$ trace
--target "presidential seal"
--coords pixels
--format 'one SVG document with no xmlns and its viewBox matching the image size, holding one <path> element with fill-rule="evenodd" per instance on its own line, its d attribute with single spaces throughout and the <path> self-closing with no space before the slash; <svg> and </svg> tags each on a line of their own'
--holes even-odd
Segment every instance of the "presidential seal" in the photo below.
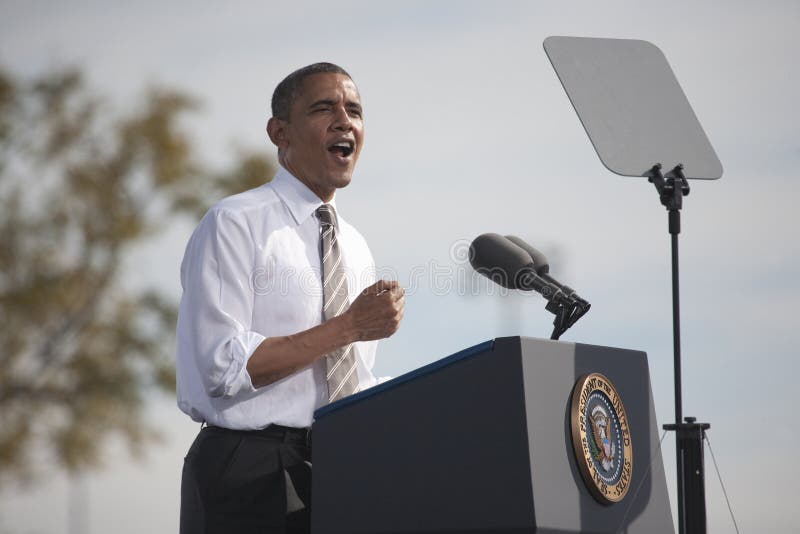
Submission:
<svg viewBox="0 0 800 534">
<path fill-rule="evenodd" d="M 625 410 L 621 399 L 608 378 L 598 372 L 580 377 L 574 387 L 571 403 L 571 431 L 573 446 L 578 466 L 585 483 L 591 493 L 598 502 L 609 505 L 621 501 L 625 496 L 630 486 L 633 463 L 631 435 Z"/>
</svg>

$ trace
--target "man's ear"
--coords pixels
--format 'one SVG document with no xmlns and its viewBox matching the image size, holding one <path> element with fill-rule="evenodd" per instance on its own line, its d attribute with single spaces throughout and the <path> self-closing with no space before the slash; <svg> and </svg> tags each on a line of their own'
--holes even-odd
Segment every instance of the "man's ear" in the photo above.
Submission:
<svg viewBox="0 0 800 534">
<path fill-rule="evenodd" d="M 266 130 L 270 139 L 274 145 L 280 149 L 284 149 L 288 146 L 287 133 L 287 129 L 288 125 L 287 121 L 275 117 L 271 117 L 268 121 Z"/>
</svg>

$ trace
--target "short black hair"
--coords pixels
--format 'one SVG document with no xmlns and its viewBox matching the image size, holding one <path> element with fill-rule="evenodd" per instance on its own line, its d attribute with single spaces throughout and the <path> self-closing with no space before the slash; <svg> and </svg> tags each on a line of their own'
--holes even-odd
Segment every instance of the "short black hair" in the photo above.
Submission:
<svg viewBox="0 0 800 534">
<path fill-rule="evenodd" d="M 288 120 L 291 106 L 305 78 L 312 75 L 322 73 L 332 73 L 344 75 L 352 79 L 347 71 L 335 64 L 326 62 L 319 62 L 298 69 L 291 73 L 278 84 L 273 93 L 271 103 L 272 115 L 276 118 L 284 120 Z"/>
</svg>

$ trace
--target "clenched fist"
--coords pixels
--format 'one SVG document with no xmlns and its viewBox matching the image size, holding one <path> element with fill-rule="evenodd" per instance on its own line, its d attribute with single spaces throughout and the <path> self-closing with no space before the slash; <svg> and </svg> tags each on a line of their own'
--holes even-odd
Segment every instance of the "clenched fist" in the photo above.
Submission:
<svg viewBox="0 0 800 534">
<path fill-rule="evenodd" d="M 347 321 L 355 341 L 364 341 L 380 339 L 391 336 L 398 328 L 403 315 L 404 301 L 404 289 L 395 281 L 379 280 L 379 281 L 365 289 L 342 315 Z"/>
</svg>

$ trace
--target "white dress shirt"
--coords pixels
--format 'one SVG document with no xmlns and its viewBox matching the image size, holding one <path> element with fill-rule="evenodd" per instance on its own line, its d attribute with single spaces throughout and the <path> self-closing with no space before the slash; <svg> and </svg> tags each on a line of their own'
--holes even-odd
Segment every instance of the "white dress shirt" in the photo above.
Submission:
<svg viewBox="0 0 800 534">
<path fill-rule="evenodd" d="M 199 223 L 188 243 L 181 267 L 182 296 L 177 327 L 177 396 L 179 408 L 195 420 L 231 429 L 259 429 L 271 424 L 299 427 L 311 426 L 314 410 L 327 403 L 328 396 L 324 358 L 280 381 L 255 389 L 246 368 L 248 360 L 264 338 L 294 334 L 321 324 L 323 299 L 320 250 L 320 223 L 314 211 L 323 203 L 310 189 L 281 167 L 272 181 L 262 186 L 222 200 L 212 207 Z M 338 215 L 337 236 L 347 277 L 350 301 L 375 281 L 374 262 L 364 238 Z M 354 343 L 360 390 L 377 383 L 373 371 L 377 341 Z"/>
</svg>

